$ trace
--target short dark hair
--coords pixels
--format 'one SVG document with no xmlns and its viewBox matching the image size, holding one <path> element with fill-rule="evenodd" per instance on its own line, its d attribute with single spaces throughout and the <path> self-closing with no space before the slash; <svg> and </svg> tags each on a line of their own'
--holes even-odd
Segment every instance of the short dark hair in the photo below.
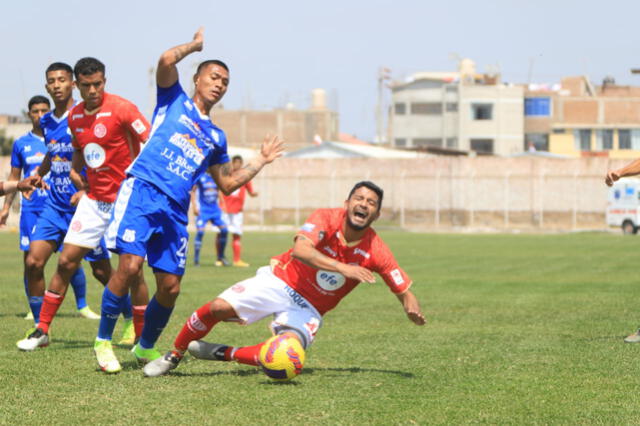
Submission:
<svg viewBox="0 0 640 426">
<path fill-rule="evenodd" d="M 38 104 L 43 104 L 41 103 L 47 104 L 48 107 L 50 107 L 50 102 L 48 98 L 44 96 L 40 95 L 36 95 L 31 98 L 28 103 L 28 110 L 30 110 L 33 105 Z"/>
<path fill-rule="evenodd" d="M 208 60 L 201 62 L 198 66 L 196 73 L 198 75 L 200 74 L 201 70 L 209 65 L 217 65 L 223 68 L 228 72 L 229 72 L 229 68 L 228 67 L 223 61 L 215 59 L 211 60 Z"/>
<path fill-rule="evenodd" d="M 67 64 L 62 62 L 54 62 L 48 66 L 45 72 L 45 77 L 47 73 L 54 71 L 58 71 L 60 70 L 68 72 L 71 75 L 73 75 L 73 70 L 70 65 Z"/>
<path fill-rule="evenodd" d="M 102 62 L 95 58 L 91 57 L 85 57 L 77 61 L 74 67 L 74 74 L 76 79 L 78 79 L 79 75 L 91 75 L 97 72 L 101 72 L 104 76 L 105 72 L 105 66 Z"/>
<path fill-rule="evenodd" d="M 243 161 L 243 159 L 241 155 L 234 155 L 232 158 L 232 162 L 238 160 Z"/>
<path fill-rule="evenodd" d="M 384 193 L 383 189 L 370 181 L 360 181 L 354 185 L 349 194 L 347 199 L 350 199 L 356 190 L 362 187 L 365 187 L 376 193 L 379 199 L 378 202 L 378 211 L 381 209 Z"/>
</svg>

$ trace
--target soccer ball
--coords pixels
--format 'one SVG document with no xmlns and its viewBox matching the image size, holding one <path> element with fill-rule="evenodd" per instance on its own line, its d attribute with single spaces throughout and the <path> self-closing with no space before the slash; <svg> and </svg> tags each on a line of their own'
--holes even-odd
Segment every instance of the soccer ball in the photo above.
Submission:
<svg viewBox="0 0 640 426">
<path fill-rule="evenodd" d="M 297 376 L 302 370 L 305 358 L 305 352 L 301 344 L 296 338 L 286 335 L 276 335 L 265 342 L 260 351 L 259 356 L 259 362 L 265 374 L 272 379 L 281 381 L 290 380 Z"/>
</svg>

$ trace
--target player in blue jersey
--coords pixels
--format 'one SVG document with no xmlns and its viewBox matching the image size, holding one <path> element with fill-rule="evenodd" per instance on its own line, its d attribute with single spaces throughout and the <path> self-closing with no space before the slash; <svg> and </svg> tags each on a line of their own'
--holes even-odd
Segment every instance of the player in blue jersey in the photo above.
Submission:
<svg viewBox="0 0 640 426">
<path fill-rule="evenodd" d="M 212 177 L 209 173 L 204 173 L 197 181 L 192 190 L 191 201 L 194 214 L 196 217 L 196 227 L 197 231 L 194 243 L 194 264 L 199 266 L 200 258 L 200 253 L 205 230 L 207 223 L 210 222 L 218 228 L 219 232 L 216 239 L 216 245 L 217 259 L 215 263 L 216 266 L 230 266 L 230 263 L 225 259 L 224 254 L 228 233 L 226 224 L 222 219 L 222 211 L 218 203 L 218 189 L 216 184 Z"/>
<path fill-rule="evenodd" d="M 75 208 L 71 203 L 71 197 L 77 191 L 70 179 L 71 160 L 74 149 L 71 143 L 71 138 L 67 123 L 68 111 L 75 103 L 72 97 L 74 85 L 72 69 L 68 64 L 57 62 L 50 65 L 45 72 L 47 91 L 54 101 L 55 109 L 43 116 L 40 123 L 44 135 L 47 152 L 37 172 L 40 177 L 49 173 L 48 183 L 50 188 L 44 207 L 33 229 L 26 264 L 30 306 L 37 326 L 42 322 L 40 316 L 46 317 L 52 314 L 40 310 L 46 297 L 59 305 L 65 296 L 45 291 L 44 267 L 52 254 L 60 249 Z M 108 252 L 104 243 L 84 258 L 90 262 L 94 277 L 105 285 L 112 273 Z M 86 303 L 86 281 L 82 267 L 76 271 L 71 281 L 78 301 L 78 308 L 85 317 L 99 319 L 99 315 L 90 310 Z M 18 349 L 30 351 L 49 345 L 47 331 L 36 328 L 28 331 L 25 338 L 17 342 Z"/>
<path fill-rule="evenodd" d="M 119 266 L 103 292 L 100 326 L 94 349 L 98 363 L 103 372 L 114 373 L 122 369 L 111 347 L 111 339 L 116 315 L 124 301 L 132 278 L 140 270 L 146 255 L 156 277 L 157 290 L 147 307 L 142 335 L 132 352 L 140 362 L 144 363 L 162 356 L 153 346 L 169 319 L 180 290 L 180 282 L 186 266 L 188 239 L 187 226 L 190 191 L 200 176 L 208 170 L 221 191 L 228 194 L 251 179 L 267 164 L 273 161 L 283 153 L 282 141 L 277 137 L 265 138 L 258 156 L 241 169 L 232 172 L 227 151 L 226 137 L 223 131 L 213 124 L 209 116 L 211 109 L 225 94 L 229 81 L 228 67 L 219 60 L 204 61 L 198 67 L 194 77 L 195 93 L 191 99 L 180 86 L 176 64 L 189 54 L 203 50 L 203 30 L 199 29 L 191 42 L 169 49 L 161 55 L 156 72 L 157 92 L 157 103 L 153 118 L 151 135 L 145 147 L 128 170 L 128 177 L 121 186 L 107 234 L 107 243 L 110 249 L 120 254 Z"/>
</svg>

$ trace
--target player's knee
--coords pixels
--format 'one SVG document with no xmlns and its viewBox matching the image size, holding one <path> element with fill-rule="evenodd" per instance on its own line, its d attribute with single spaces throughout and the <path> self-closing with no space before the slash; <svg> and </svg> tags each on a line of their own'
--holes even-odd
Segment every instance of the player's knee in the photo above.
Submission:
<svg viewBox="0 0 640 426">
<path fill-rule="evenodd" d="M 237 318 L 237 314 L 231 305 L 225 300 L 220 298 L 217 298 L 212 301 L 210 305 L 210 309 L 213 314 L 217 319 L 222 320 L 226 320 L 232 318 Z"/>
<path fill-rule="evenodd" d="M 58 263 L 58 269 L 62 272 L 68 274 L 72 274 L 79 266 L 80 262 L 65 255 L 61 253 Z"/>
<path fill-rule="evenodd" d="M 25 265 L 28 272 L 33 272 L 40 271 L 44 269 L 45 263 L 44 259 L 41 259 L 35 256 L 29 255 L 28 255 L 25 261 Z"/>
<path fill-rule="evenodd" d="M 142 262 L 138 261 L 134 258 L 129 258 L 121 257 L 118 269 L 119 274 L 125 275 L 127 277 L 138 277 L 142 268 Z"/>
<path fill-rule="evenodd" d="M 105 286 L 108 282 L 110 278 L 111 274 L 111 269 L 110 267 L 108 268 L 100 266 L 96 266 L 92 268 L 92 273 L 95 278 Z"/>
<path fill-rule="evenodd" d="M 160 293 L 165 297 L 175 300 L 179 296 L 180 292 L 180 283 L 177 279 L 175 280 L 169 280 L 162 283 L 158 288 L 158 293 Z"/>
</svg>

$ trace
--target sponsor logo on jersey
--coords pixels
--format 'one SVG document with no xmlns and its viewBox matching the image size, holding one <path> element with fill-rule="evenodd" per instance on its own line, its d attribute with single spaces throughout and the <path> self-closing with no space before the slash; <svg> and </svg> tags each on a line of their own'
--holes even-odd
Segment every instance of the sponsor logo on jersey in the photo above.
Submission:
<svg viewBox="0 0 640 426">
<path fill-rule="evenodd" d="M 333 249 L 328 246 L 324 246 L 323 249 L 324 250 L 330 254 L 334 257 L 338 256 L 337 255 L 337 254 Z"/>
<path fill-rule="evenodd" d="M 75 133 L 82 133 L 84 132 L 84 128 L 76 128 Z"/>
<path fill-rule="evenodd" d="M 73 114 L 71 118 L 73 120 L 80 119 L 84 117 L 84 115 L 82 114 Z"/>
<path fill-rule="evenodd" d="M 83 153 L 85 160 L 86 164 L 91 168 L 97 168 L 104 164 L 106 158 L 106 154 L 104 149 L 98 144 L 93 142 L 86 145 L 83 149 Z"/>
<path fill-rule="evenodd" d="M 343 275 L 336 272 L 325 271 L 323 270 L 318 270 L 316 274 L 316 281 L 321 288 L 327 291 L 335 291 L 341 288 L 345 284 L 346 280 Z"/>
<path fill-rule="evenodd" d="M 359 248 L 355 248 L 354 250 L 354 254 L 359 254 L 365 258 L 368 259 L 370 258 L 370 254 L 363 250 Z"/>
<path fill-rule="evenodd" d="M 196 137 L 198 139 L 202 141 L 206 145 L 210 148 L 212 148 L 212 142 L 210 138 L 202 131 L 199 125 L 190 118 L 184 114 L 180 115 L 178 122 L 188 128 Z"/>
<path fill-rule="evenodd" d="M 395 284 L 399 286 L 400 285 L 404 284 L 405 281 L 404 280 L 400 271 L 396 268 L 390 272 L 390 274 Z"/>
<path fill-rule="evenodd" d="M 106 126 L 102 123 L 97 123 L 94 128 L 94 135 L 98 138 L 102 138 L 107 135 L 107 130 Z"/>
<path fill-rule="evenodd" d="M 30 152 L 31 150 L 31 146 L 27 146 L 29 145 L 25 146 L 24 151 L 26 152 Z"/>
<path fill-rule="evenodd" d="M 204 156 L 201 149 L 196 145 L 196 141 L 194 138 L 190 138 L 188 134 L 174 133 L 169 140 L 172 144 L 180 148 L 186 158 L 191 159 L 199 166 L 202 162 L 204 160 Z"/>
<path fill-rule="evenodd" d="M 219 143 L 219 136 L 217 131 L 212 129 L 211 132 L 212 137 L 216 143 Z"/>
<path fill-rule="evenodd" d="M 137 119 L 132 123 L 133 130 L 134 129 L 138 134 L 141 134 L 145 132 L 146 131 L 146 127 L 142 121 L 143 120 Z"/>
<path fill-rule="evenodd" d="M 96 115 L 96 119 L 100 118 L 101 117 L 109 117 L 113 114 L 110 112 L 101 112 Z"/>
<path fill-rule="evenodd" d="M 26 163 L 29 164 L 40 164 L 43 160 L 45 154 L 39 152 L 25 158 Z"/>
<path fill-rule="evenodd" d="M 293 289 L 287 285 L 285 285 L 285 291 L 295 304 L 302 308 L 309 308 L 308 304 L 302 296 Z"/>
<path fill-rule="evenodd" d="M 301 226 L 300 230 L 307 232 L 312 232 L 315 228 L 316 225 L 312 223 L 305 223 Z"/>
</svg>

